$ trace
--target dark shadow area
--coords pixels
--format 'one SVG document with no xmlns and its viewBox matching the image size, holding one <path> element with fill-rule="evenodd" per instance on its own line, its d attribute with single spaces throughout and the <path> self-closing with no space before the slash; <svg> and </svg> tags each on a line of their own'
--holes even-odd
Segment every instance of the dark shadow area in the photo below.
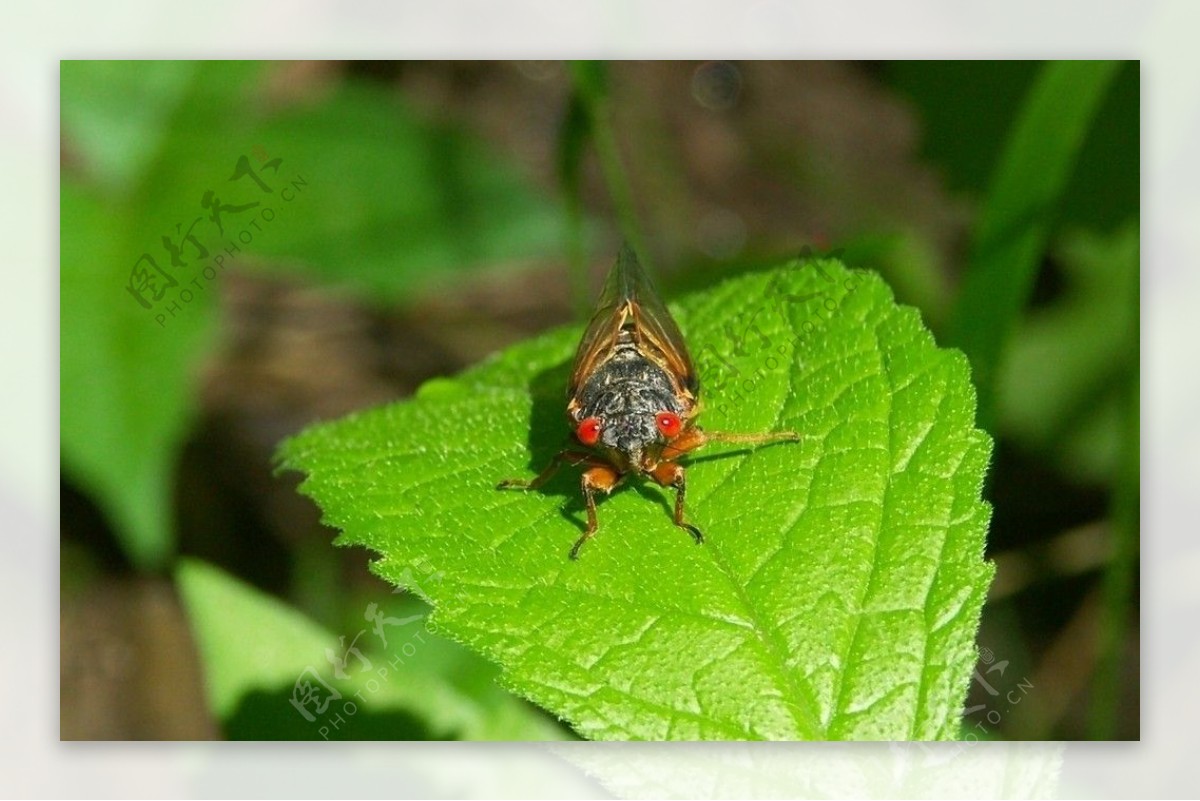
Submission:
<svg viewBox="0 0 1200 801">
<path fill-rule="evenodd" d="M 345 698 L 331 703 L 323 716 L 315 716 L 311 722 L 291 705 L 291 687 L 273 691 L 256 690 L 246 695 L 224 727 L 224 736 L 230 740 L 271 741 L 330 740 L 351 741 L 374 740 L 432 740 L 429 732 L 415 716 L 400 711 L 379 712 L 367 710 L 358 702 L 354 714 L 348 716 L 344 710 Z"/>
<path fill-rule="evenodd" d="M 544 370 L 535 375 L 528 385 L 532 403 L 530 432 L 527 442 L 531 458 L 526 466 L 532 475 L 538 474 L 548 466 L 556 454 L 565 449 L 579 447 L 571 435 L 566 410 L 567 401 L 566 392 L 572 369 L 572 360 L 568 360 Z M 581 531 L 585 528 L 583 513 L 584 505 L 580 487 L 581 468 L 564 464 L 551 479 L 535 492 L 563 497 L 566 501 L 561 514 Z M 521 490 L 504 490 L 515 493 Z"/>
<path fill-rule="evenodd" d="M 104 514 L 99 507 L 89 496 L 78 490 L 74 484 L 65 478 L 60 478 L 60 537 L 64 549 L 70 545 L 76 546 L 85 553 L 97 569 L 115 577 L 132 575 L 134 571 Z"/>
<path fill-rule="evenodd" d="M 184 445 L 178 472 L 175 508 L 189 511 L 178 516 L 176 523 L 181 553 L 216 565 L 270 593 L 284 596 L 289 586 L 293 558 L 290 543 L 282 541 L 266 517 L 262 499 L 271 492 L 275 480 L 270 465 L 231 420 L 208 414 L 197 421 L 196 430 Z"/>
<path fill-rule="evenodd" d="M 991 529 L 988 540 L 988 555 L 1019 548 L 1050 538 L 1055 533 L 1070 530 L 1102 517 L 1110 502 L 1108 495 L 1103 487 L 1067 481 L 1048 465 L 1001 440 L 996 444 L 992 468 L 987 477 L 984 496 L 993 505 Z"/>
</svg>

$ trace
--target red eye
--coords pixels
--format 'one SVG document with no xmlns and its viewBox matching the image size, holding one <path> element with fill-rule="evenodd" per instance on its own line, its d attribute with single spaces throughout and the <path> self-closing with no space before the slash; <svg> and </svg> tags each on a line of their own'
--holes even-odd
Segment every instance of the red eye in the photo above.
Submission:
<svg viewBox="0 0 1200 801">
<path fill-rule="evenodd" d="M 582 421 L 578 426 L 576 430 L 576 435 L 580 442 L 588 446 L 594 446 L 598 441 L 600 436 L 601 428 L 600 420 L 594 417 L 590 417 Z"/>
<path fill-rule="evenodd" d="M 680 431 L 682 424 L 678 415 L 670 412 L 661 412 L 656 415 L 656 424 L 659 431 L 667 438 L 674 438 Z"/>
</svg>

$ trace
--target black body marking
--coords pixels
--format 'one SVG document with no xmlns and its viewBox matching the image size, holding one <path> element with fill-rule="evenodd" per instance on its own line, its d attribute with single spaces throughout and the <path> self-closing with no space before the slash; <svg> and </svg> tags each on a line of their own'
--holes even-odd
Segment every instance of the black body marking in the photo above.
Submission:
<svg viewBox="0 0 1200 801">
<path fill-rule="evenodd" d="M 665 370 L 641 354 L 634 343 L 627 341 L 618 344 L 613 355 L 590 376 L 581 389 L 579 420 L 594 417 L 601 421 L 601 440 L 598 446 L 621 455 L 625 464 L 639 470 L 642 452 L 651 445 L 665 441 L 655 425 L 658 412 L 670 411 L 678 414 L 685 411 L 677 396 L 673 383 Z M 622 340 L 629 335 L 622 331 Z"/>
</svg>

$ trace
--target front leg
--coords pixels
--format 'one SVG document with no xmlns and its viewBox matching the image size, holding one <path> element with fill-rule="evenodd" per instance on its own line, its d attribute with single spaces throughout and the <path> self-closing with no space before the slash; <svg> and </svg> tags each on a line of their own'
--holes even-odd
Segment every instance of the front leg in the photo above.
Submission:
<svg viewBox="0 0 1200 801">
<path fill-rule="evenodd" d="M 601 461 L 593 454 L 578 451 L 564 450 L 555 455 L 545 469 L 531 480 L 521 479 L 507 479 L 502 481 L 497 485 L 497 489 L 536 489 L 542 486 L 554 476 L 564 463 L 573 465 L 586 464 L 597 464 Z"/>
<path fill-rule="evenodd" d="M 608 494 L 620 483 L 622 477 L 620 473 L 608 464 L 598 463 L 583 473 L 581 480 L 582 491 L 585 499 L 588 521 L 585 532 L 572 547 L 569 556 L 572 560 L 577 559 L 581 546 L 596 534 L 598 526 L 594 493 L 598 490 Z"/>
<path fill-rule="evenodd" d="M 664 486 L 674 487 L 676 491 L 676 500 L 674 516 L 674 524 L 685 529 L 693 538 L 697 544 L 702 544 L 704 540 L 702 533 L 697 527 L 684 520 L 685 508 L 686 486 L 685 469 L 679 464 L 672 462 L 662 462 L 653 470 L 651 474 L 655 481 Z"/>
</svg>

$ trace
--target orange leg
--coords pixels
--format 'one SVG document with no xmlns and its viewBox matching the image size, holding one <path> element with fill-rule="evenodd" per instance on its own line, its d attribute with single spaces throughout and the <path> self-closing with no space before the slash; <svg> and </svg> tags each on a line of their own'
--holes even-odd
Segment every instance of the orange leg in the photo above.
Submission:
<svg viewBox="0 0 1200 801">
<path fill-rule="evenodd" d="M 583 472 L 581 480 L 581 485 L 585 500 L 588 518 L 587 527 L 584 533 L 572 547 L 569 556 L 573 560 L 577 559 L 580 550 L 584 543 L 594 536 L 598 527 L 594 494 L 598 490 L 608 494 L 620 483 L 622 475 L 613 468 L 605 464 L 598 464 Z"/>
<path fill-rule="evenodd" d="M 573 465 L 586 464 L 599 464 L 600 462 L 595 455 L 578 451 L 564 450 L 555 455 L 545 469 L 532 480 L 518 479 L 507 479 L 502 481 L 497 485 L 497 489 L 538 489 L 553 477 L 564 463 Z"/>
<path fill-rule="evenodd" d="M 564 464 L 577 465 L 585 464 L 591 466 L 582 474 L 581 484 L 586 506 L 588 521 L 585 532 L 574 545 L 570 552 L 570 559 L 577 559 L 579 551 L 583 544 L 596 534 L 598 526 L 594 493 L 600 491 L 609 494 L 620 482 L 622 477 L 620 473 L 605 461 L 594 454 L 569 450 L 563 450 L 554 456 L 550 463 L 533 480 L 517 479 L 507 479 L 497 484 L 497 489 L 537 489 L 551 479 Z"/>
<path fill-rule="evenodd" d="M 754 434 L 719 432 L 707 432 L 696 425 L 684 431 L 674 440 L 665 446 L 662 453 L 664 459 L 672 460 L 712 442 L 750 445 L 754 446 L 786 441 L 797 441 L 801 438 L 798 433 L 789 431 Z"/>
<path fill-rule="evenodd" d="M 674 487 L 676 491 L 676 501 L 674 515 L 674 524 L 688 531 L 697 544 L 702 544 L 704 540 L 702 533 L 697 527 L 684 521 L 685 507 L 686 481 L 684 468 L 675 462 L 662 462 L 651 473 L 654 480 L 663 486 Z"/>
</svg>

